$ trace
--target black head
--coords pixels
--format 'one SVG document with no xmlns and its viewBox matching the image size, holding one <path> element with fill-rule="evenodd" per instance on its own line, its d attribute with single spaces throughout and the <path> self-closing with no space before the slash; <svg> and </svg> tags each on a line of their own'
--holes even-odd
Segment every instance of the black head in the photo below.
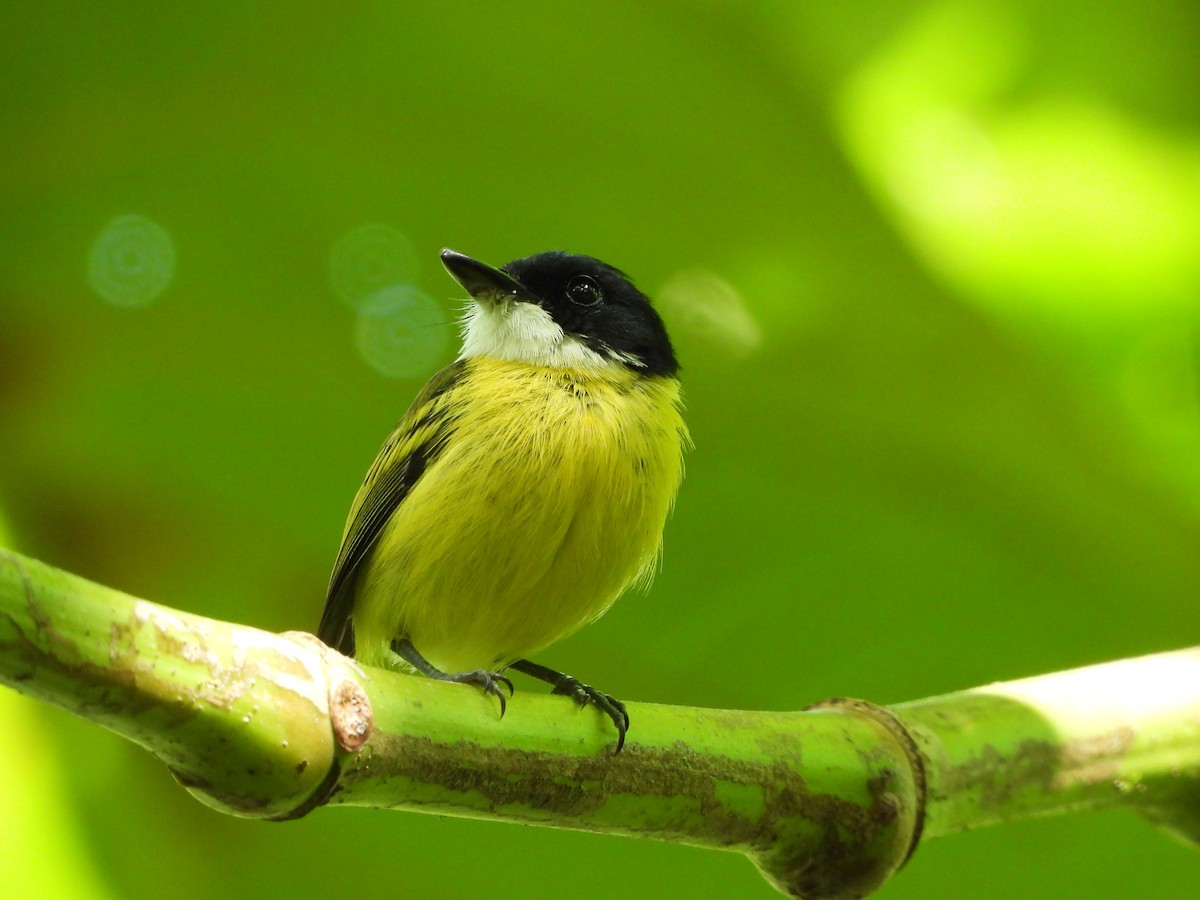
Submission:
<svg viewBox="0 0 1200 900">
<path fill-rule="evenodd" d="M 621 271 L 595 258 L 558 251 L 545 252 L 512 261 L 497 270 L 454 251 L 444 250 L 441 257 L 448 270 L 474 298 L 509 297 L 515 300 L 538 304 L 566 334 L 576 337 L 597 353 L 640 372 L 657 375 L 675 375 L 678 365 L 665 326 L 649 300 Z"/>
</svg>

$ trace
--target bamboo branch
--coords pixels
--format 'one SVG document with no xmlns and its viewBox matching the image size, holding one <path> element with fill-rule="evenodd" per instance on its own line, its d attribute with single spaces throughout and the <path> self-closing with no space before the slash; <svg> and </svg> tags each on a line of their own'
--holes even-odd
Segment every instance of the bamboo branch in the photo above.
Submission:
<svg viewBox="0 0 1200 900">
<path fill-rule="evenodd" d="M 1127 805 L 1193 841 L 1200 841 L 1200 648 L 1089 667 L 885 708 L 862 701 L 831 700 L 803 712 L 771 713 L 628 704 L 635 726 L 624 752 L 614 756 L 608 719 L 559 697 L 522 694 L 500 722 L 495 705 L 475 690 L 356 665 L 305 633 L 274 634 L 171 610 L 92 583 L 7 551 L 0 551 L 0 682 L 75 712 L 139 743 L 168 765 L 195 797 L 230 814 L 273 819 L 295 818 L 324 803 L 395 808 L 652 838 L 745 853 L 780 890 L 797 897 L 858 897 L 875 889 L 900 867 L 921 840 L 1032 815 Z"/>
</svg>

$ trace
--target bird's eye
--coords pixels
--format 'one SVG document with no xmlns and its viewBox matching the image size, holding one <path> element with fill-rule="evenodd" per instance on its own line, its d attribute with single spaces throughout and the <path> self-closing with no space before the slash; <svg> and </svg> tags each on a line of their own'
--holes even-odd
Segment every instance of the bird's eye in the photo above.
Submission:
<svg viewBox="0 0 1200 900">
<path fill-rule="evenodd" d="M 592 277 L 585 275 L 579 275 L 572 278 L 568 284 L 566 292 L 569 299 L 577 305 L 588 307 L 597 305 L 603 300 L 603 294 L 601 288 Z"/>
</svg>

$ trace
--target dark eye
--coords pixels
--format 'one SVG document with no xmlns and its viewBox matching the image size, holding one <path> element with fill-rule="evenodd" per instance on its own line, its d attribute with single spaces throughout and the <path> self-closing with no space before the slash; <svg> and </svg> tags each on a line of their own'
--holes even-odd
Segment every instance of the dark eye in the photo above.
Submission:
<svg viewBox="0 0 1200 900">
<path fill-rule="evenodd" d="M 586 275 L 579 275 L 572 278 L 568 284 L 566 292 L 569 299 L 576 304 L 582 306 L 594 306 L 600 303 L 604 296 L 598 283 L 591 277 Z"/>
</svg>

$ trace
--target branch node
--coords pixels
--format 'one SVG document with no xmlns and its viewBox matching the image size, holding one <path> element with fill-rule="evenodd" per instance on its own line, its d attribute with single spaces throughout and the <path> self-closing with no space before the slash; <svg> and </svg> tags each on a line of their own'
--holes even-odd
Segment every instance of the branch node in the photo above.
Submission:
<svg viewBox="0 0 1200 900">
<path fill-rule="evenodd" d="M 806 712 L 823 713 L 871 723 L 874 731 L 887 736 L 861 761 L 866 764 L 858 777 L 864 777 L 872 802 L 857 808 L 853 818 L 808 816 L 810 822 L 788 837 L 782 833 L 769 849 L 752 857 L 764 875 L 784 893 L 794 897 L 839 900 L 864 897 L 878 889 L 905 864 L 919 842 L 923 826 L 926 798 L 925 764 L 917 743 L 905 725 L 891 711 L 867 701 L 847 698 L 832 698 L 807 707 Z"/>
<path fill-rule="evenodd" d="M 836 708 L 849 710 L 872 719 L 883 726 L 896 740 L 904 751 L 909 764 L 912 783 L 915 789 L 915 815 L 910 842 L 901 865 L 905 865 L 912 856 L 920 842 L 924 826 L 926 812 L 928 785 L 924 758 L 915 737 L 902 720 L 887 708 L 867 701 L 853 698 L 836 697 L 824 700 L 812 705 L 807 709 Z"/>
<path fill-rule="evenodd" d="M 358 683 L 350 678 L 344 677 L 335 680 L 331 685 L 329 695 L 329 704 L 331 720 L 335 737 L 340 747 L 346 752 L 356 752 L 364 745 L 370 734 L 372 723 L 372 708 L 368 696 Z"/>
</svg>

